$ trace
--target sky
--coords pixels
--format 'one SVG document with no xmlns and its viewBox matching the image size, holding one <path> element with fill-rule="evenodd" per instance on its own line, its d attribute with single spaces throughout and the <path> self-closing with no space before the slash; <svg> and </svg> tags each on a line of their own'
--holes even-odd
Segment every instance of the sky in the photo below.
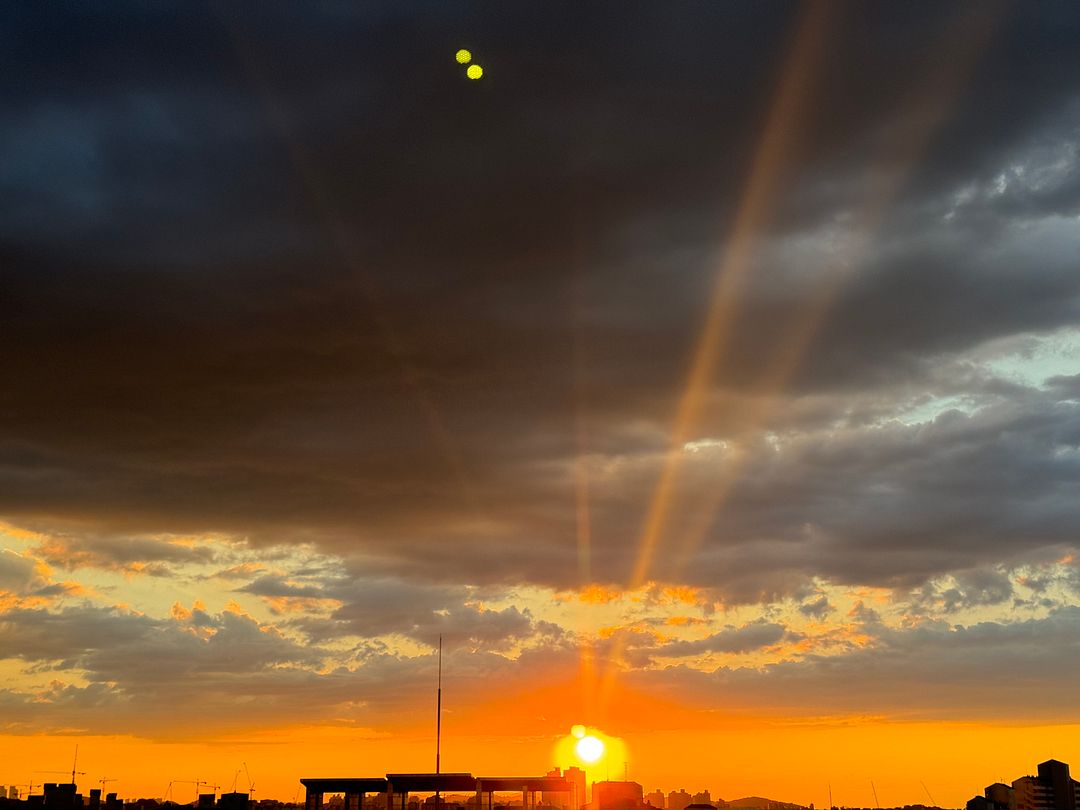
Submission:
<svg viewBox="0 0 1080 810">
<path fill-rule="evenodd" d="M 198 779 L 246 789 L 245 762 L 258 797 L 294 798 L 301 777 L 433 770 L 438 637 L 443 643 L 443 770 L 544 773 L 574 723 L 621 742 L 621 761 L 592 766 L 589 779 L 628 775 L 645 786 L 827 804 L 872 805 L 934 801 L 955 808 L 992 781 L 1016 779 L 1050 756 L 1080 765 L 1080 218 L 1080 8 L 1074 3 L 377 2 L 233 3 L 7 3 L 0 12 L 0 784 L 23 784 L 69 768 L 77 744 L 83 786 L 107 777 L 123 796 L 163 796 L 170 781 Z M 471 81 L 454 54 L 463 47 L 485 73 Z"/>
</svg>

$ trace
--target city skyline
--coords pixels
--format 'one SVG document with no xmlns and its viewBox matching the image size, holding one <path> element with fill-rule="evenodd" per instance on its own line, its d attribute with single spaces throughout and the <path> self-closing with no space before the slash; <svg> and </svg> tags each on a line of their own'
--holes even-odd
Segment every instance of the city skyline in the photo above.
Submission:
<svg viewBox="0 0 1080 810">
<path fill-rule="evenodd" d="M 588 780 L 586 771 L 578 767 L 555 768 L 541 776 L 474 776 L 467 772 L 389 773 L 384 776 L 312 777 L 299 779 L 305 796 L 301 799 L 299 789 L 291 802 L 278 799 L 255 800 L 255 785 L 245 762 L 242 770 L 238 769 L 229 788 L 203 780 L 171 780 L 163 797 L 118 798 L 116 791 L 106 793 L 106 785 L 119 780 L 103 778 L 87 797 L 77 789 L 76 777 L 87 773 L 77 770 L 77 751 L 69 782 L 48 782 L 36 785 L 0 785 L 0 798 L 23 803 L 4 805 L 11 808 L 45 806 L 54 810 L 70 810 L 75 807 L 150 810 L 160 806 L 234 810 L 288 806 L 316 810 L 329 807 L 413 810 L 422 807 L 463 810 L 500 807 L 549 808 L 556 810 L 631 810 L 650 807 L 665 810 L 693 808 L 768 810 L 814 810 L 812 801 L 808 806 L 757 796 L 733 798 L 712 797 L 708 788 L 692 794 L 683 788 L 665 793 L 660 789 L 646 793 L 642 785 L 631 780 Z M 997 781 L 966 802 L 965 810 L 1076 810 L 1080 805 L 1080 783 L 1071 777 L 1069 763 L 1053 759 L 1038 763 L 1036 774 L 1023 775 L 1008 783 Z M 926 784 L 920 783 L 930 803 L 910 803 L 903 807 L 941 810 Z M 193 786 L 194 795 L 189 802 L 172 793 L 174 784 Z M 844 810 L 849 806 L 834 803 L 830 784 L 829 810 Z M 243 791 L 236 785 L 242 771 L 248 783 Z M 881 807 L 876 788 L 872 787 L 876 807 Z"/>
<path fill-rule="evenodd" d="M 468 770 L 477 774 L 544 773 L 594 757 L 613 779 L 824 806 L 939 802 L 954 809 L 1022 764 L 1080 758 L 1080 167 L 1080 7 L 1074 2 L 619 2 L 440 0 L 274 0 L 254 6 L 118 0 L 106 3 L 10 3 L 0 9 L 0 782 L 26 783 L 36 769 L 64 770 L 77 744 L 86 779 L 122 779 L 122 793 L 155 795 L 173 778 L 228 784 L 245 762 L 261 796 L 289 797 L 302 776 Z M 441 762 L 434 744 L 441 683 Z"/>
</svg>

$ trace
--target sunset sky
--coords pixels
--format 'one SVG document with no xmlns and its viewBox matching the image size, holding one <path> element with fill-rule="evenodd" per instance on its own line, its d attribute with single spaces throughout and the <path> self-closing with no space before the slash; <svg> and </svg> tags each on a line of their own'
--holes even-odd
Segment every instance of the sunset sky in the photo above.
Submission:
<svg viewBox="0 0 1080 810">
<path fill-rule="evenodd" d="M 658 787 L 818 804 L 870 805 L 928 802 L 957 807 L 992 781 L 1017 778 L 1052 756 L 1080 768 L 1080 8 L 1078 3 L 479 2 L 376 0 L 226 4 L 132 2 L 4 3 L 0 23 L 0 785 L 62 779 L 78 743 L 82 788 L 108 776 L 123 797 L 162 796 L 172 779 L 246 788 L 245 761 L 260 797 L 294 798 L 300 778 L 433 770 L 437 638 L 444 637 L 443 770 L 539 775 L 558 764 L 555 749 L 577 722 L 622 741 L 626 754 L 588 771 Z M 471 81 L 454 56 L 466 47 L 485 73 Z"/>
</svg>

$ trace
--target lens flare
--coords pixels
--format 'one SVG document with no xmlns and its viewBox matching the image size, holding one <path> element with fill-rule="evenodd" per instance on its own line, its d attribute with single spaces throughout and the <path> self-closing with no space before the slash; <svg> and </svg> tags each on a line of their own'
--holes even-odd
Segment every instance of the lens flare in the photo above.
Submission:
<svg viewBox="0 0 1080 810">
<path fill-rule="evenodd" d="M 576 738 L 580 740 L 586 736 L 586 729 L 584 725 L 578 724 L 572 727 L 571 731 L 571 735 Z"/>
<path fill-rule="evenodd" d="M 468 64 L 472 59 L 472 55 L 470 51 L 466 49 L 459 49 L 455 55 L 456 61 L 460 64 Z"/>
<path fill-rule="evenodd" d="M 477 64 L 472 64 L 467 68 L 466 74 L 469 79 L 475 80 L 480 79 L 483 75 L 483 68 Z"/>
<path fill-rule="evenodd" d="M 604 745 L 602 741 L 596 737 L 589 735 L 581 738 L 577 743 L 575 747 L 575 751 L 578 757 L 586 763 L 594 763 L 600 759 L 604 752 Z"/>
</svg>

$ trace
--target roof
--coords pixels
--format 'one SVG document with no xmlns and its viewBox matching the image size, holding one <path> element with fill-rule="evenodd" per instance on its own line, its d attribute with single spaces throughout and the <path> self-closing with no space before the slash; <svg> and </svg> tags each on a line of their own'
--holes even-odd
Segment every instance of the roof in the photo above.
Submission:
<svg viewBox="0 0 1080 810">
<path fill-rule="evenodd" d="M 388 787 L 395 793 L 449 791 L 470 792 L 478 790 L 491 791 L 514 791 L 527 790 L 534 791 L 567 792 L 572 789 L 572 781 L 563 777 L 541 776 L 494 776 L 474 777 L 469 773 L 390 773 L 383 777 L 355 778 L 303 778 L 299 781 L 311 792 L 326 793 L 385 793 Z"/>
<path fill-rule="evenodd" d="M 474 791 L 476 787 L 476 779 L 469 773 L 447 773 L 433 774 L 402 773 L 394 774 L 386 774 L 386 779 L 390 784 L 394 792 L 424 792 L 447 791 Z"/>
<path fill-rule="evenodd" d="M 299 781 L 310 791 L 322 793 L 383 793 L 386 789 L 387 779 L 379 777 L 371 778 L 303 778 Z"/>
</svg>

